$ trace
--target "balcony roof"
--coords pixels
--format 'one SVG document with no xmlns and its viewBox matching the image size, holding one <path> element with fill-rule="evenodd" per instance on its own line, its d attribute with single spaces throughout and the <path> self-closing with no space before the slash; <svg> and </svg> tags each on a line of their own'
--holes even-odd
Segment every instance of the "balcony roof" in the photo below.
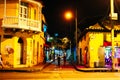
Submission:
<svg viewBox="0 0 120 80">
<path fill-rule="evenodd" d="M 42 3 L 34 0 L 20 0 L 28 3 L 30 3 L 40 6 L 38 7 L 43 7 Z"/>
</svg>

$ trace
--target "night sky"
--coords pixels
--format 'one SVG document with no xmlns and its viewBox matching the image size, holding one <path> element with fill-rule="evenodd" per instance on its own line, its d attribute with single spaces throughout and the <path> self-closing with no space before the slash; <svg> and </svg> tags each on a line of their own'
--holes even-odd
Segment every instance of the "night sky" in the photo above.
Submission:
<svg viewBox="0 0 120 80">
<path fill-rule="evenodd" d="M 61 37 L 70 36 L 70 34 L 68 33 L 74 34 L 75 28 L 75 23 L 74 19 L 69 22 L 64 18 L 64 12 L 67 10 L 71 10 L 75 15 L 76 8 L 77 10 L 78 26 L 79 29 L 82 30 L 87 27 L 91 25 L 93 25 L 100 20 L 105 18 L 105 17 L 109 15 L 110 7 L 110 3 L 109 1 L 111 0 L 42 0 L 44 6 L 43 10 L 43 14 L 44 14 L 46 19 L 48 28 L 48 33 L 51 35 L 55 35 L 53 34 L 58 33 L 60 38 Z M 115 0 L 117 4 L 116 4 L 115 8 L 116 7 L 118 12 L 119 12 L 118 10 L 119 4 L 119 0 Z"/>
</svg>

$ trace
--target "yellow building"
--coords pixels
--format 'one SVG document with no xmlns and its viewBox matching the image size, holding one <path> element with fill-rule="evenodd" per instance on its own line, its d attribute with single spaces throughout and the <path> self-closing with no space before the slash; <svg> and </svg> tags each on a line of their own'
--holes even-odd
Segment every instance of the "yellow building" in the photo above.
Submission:
<svg viewBox="0 0 120 80">
<path fill-rule="evenodd" d="M 106 65 L 110 65 L 111 67 L 111 62 L 109 60 L 112 54 L 110 53 L 112 53 L 111 50 L 111 30 L 109 26 L 106 26 L 106 30 L 103 26 L 102 28 L 98 23 L 94 25 L 89 27 L 88 29 L 87 27 L 83 33 L 85 35 L 83 35 L 81 40 L 79 42 L 79 49 L 77 50 L 80 50 L 78 55 L 79 57 L 79 63 L 80 63 L 88 67 L 96 67 L 94 66 L 102 67 L 106 67 Z M 113 58 L 118 59 L 120 59 L 120 37 L 119 39 L 120 35 L 120 29 L 119 27 L 120 25 L 114 25 L 115 32 L 114 39 L 115 53 L 115 57 Z M 116 61 L 115 64 L 116 64 L 120 63 L 119 61 Z"/>
<path fill-rule="evenodd" d="M 4 65 L 7 67 L 30 67 L 34 65 L 36 65 L 43 62 L 43 47 L 45 42 L 43 28 L 44 16 L 42 13 L 42 9 L 43 5 L 39 2 L 32 0 L 0 0 L 0 51 L 2 54 Z"/>
</svg>

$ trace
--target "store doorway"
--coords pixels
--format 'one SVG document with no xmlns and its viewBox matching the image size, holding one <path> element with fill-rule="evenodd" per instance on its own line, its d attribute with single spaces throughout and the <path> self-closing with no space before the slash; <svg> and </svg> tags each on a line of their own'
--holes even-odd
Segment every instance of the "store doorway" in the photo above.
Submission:
<svg viewBox="0 0 120 80">
<path fill-rule="evenodd" d="M 107 67 L 111 67 L 112 65 L 112 53 L 111 46 L 107 46 L 106 48 L 105 46 L 105 66 Z"/>
<path fill-rule="evenodd" d="M 112 65 L 112 51 L 111 46 L 107 46 L 105 49 L 105 64 L 107 67 L 111 67 Z M 116 66 L 120 66 L 120 47 L 115 47 L 115 52 L 114 57 Z"/>
</svg>

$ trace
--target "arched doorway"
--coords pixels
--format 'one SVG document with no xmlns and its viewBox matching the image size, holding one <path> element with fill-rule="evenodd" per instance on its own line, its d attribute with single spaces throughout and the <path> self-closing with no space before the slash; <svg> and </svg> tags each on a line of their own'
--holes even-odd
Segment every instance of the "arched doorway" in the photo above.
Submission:
<svg viewBox="0 0 120 80">
<path fill-rule="evenodd" d="M 20 60 L 20 64 L 26 64 L 26 54 L 24 52 L 24 42 L 22 38 L 19 38 L 18 41 L 18 52 Z"/>
</svg>

